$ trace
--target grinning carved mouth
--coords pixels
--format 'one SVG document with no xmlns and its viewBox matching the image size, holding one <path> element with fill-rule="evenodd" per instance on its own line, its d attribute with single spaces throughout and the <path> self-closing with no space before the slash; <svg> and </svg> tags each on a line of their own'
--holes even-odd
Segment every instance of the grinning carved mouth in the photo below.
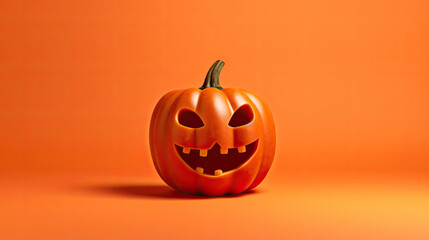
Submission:
<svg viewBox="0 0 429 240">
<path fill-rule="evenodd" d="M 205 174 L 210 175 L 219 176 L 227 172 L 238 168 L 246 162 L 254 153 L 257 147 L 258 139 L 250 144 L 236 148 L 221 148 L 217 142 L 211 149 L 193 149 L 180 146 L 176 144 L 176 149 L 178 153 L 185 163 L 197 172 L 201 174 Z"/>
</svg>

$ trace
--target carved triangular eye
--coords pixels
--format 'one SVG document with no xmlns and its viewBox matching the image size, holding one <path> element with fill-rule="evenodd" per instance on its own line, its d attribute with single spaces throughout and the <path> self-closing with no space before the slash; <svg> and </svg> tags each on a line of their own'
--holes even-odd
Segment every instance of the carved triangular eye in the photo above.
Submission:
<svg viewBox="0 0 429 240">
<path fill-rule="evenodd" d="M 181 111 L 178 116 L 178 120 L 181 125 L 191 128 L 199 128 L 203 126 L 204 126 L 204 124 L 200 117 L 194 112 L 186 109 Z"/>
<path fill-rule="evenodd" d="M 253 121 L 254 117 L 253 111 L 251 107 L 247 104 L 245 104 L 235 111 L 233 115 L 230 120 L 228 125 L 232 127 L 236 127 L 245 125 Z"/>
</svg>

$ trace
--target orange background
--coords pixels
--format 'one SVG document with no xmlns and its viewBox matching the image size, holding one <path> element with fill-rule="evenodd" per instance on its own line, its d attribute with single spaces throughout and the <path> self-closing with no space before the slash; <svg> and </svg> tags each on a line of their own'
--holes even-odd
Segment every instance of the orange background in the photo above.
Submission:
<svg viewBox="0 0 429 240">
<path fill-rule="evenodd" d="M 43 1 L 1 1 L 0 6 L 0 186 L 2 213 L 0 235 L 1 239 L 164 239 L 227 238 L 314 239 L 429 239 L 429 96 L 429 2 L 421 0 L 371 1 L 308 0 L 294 1 Z M 169 90 L 200 86 L 209 67 L 217 58 L 226 61 L 220 80 L 223 87 L 244 88 L 255 92 L 267 101 L 275 117 L 277 132 L 277 151 L 272 169 L 263 184 L 252 194 L 227 198 L 197 198 L 185 197 L 168 189 L 157 176 L 150 157 L 148 140 L 149 120 L 156 102 Z"/>
</svg>

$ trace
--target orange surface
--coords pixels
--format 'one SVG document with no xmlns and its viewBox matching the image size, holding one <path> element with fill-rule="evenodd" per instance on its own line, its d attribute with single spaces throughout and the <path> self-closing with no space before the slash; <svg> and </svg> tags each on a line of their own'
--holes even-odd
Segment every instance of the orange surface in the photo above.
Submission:
<svg viewBox="0 0 429 240">
<path fill-rule="evenodd" d="M 311 0 L 293 1 L 46 1 L 0 1 L 0 207 L 0 239 L 262 239 L 429 239 L 429 234 L 429 35 L 429 2 L 424 0 L 364 1 Z M 274 115 L 277 132 L 277 151 L 272 168 L 266 180 L 251 194 L 226 198 L 186 198 L 168 189 L 158 177 L 150 159 L 148 138 L 150 116 L 159 98 L 170 90 L 201 86 L 209 66 L 218 58 L 227 62 L 221 73 L 222 87 L 244 88 L 255 92 L 266 101 Z"/>
</svg>

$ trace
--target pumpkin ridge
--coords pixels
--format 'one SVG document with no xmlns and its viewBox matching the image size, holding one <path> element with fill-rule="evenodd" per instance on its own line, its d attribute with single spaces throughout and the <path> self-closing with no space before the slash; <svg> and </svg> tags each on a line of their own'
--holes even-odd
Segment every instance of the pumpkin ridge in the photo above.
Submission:
<svg viewBox="0 0 429 240">
<path fill-rule="evenodd" d="M 166 135 L 164 134 L 163 133 L 164 127 L 159 127 L 167 124 L 167 123 L 163 121 L 155 121 L 153 127 L 154 130 L 152 135 L 154 143 L 154 159 L 160 168 L 160 172 L 159 175 L 160 175 L 162 179 L 166 179 L 167 180 L 165 182 L 169 185 L 174 188 L 175 187 L 170 184 L 172 184 L 167 174 L 168 173 L 163 171 L 161 166 L 160 159 L 162 159 L 162 155 L 161 157 L 157 156 L 161 154 L 159 154 L 159 150 L 156 146 L 158 141 L 159 136 Z M 159 119 L 162 114 L 166 114 L 166 112 L 165 105 L 170 101 L 171 101 L 174 95 L 180 92 L 180 90 L 175 90 L 166 94 L 164 102 L 160 105 L 160 109 L 157 115 L 157 119 Z"/>
<path fill-rule="evenodd" d="M 272 148 L 273 155 L 270 162 L 268 166 L 264 167 L 267 169 L 262 169 L 262 166 L 264 162 L 264 159 L 262 159 L 259 169 L 258 174 L 256 175 L 254 180 L 248 189 L 252 189 L 258 186 L 266 176 L 268 173 L 268 171 L 271 166 L 274 159 L 274 155 L 276 146 L 275 141 L 276 143 L 275 136 L 275 127 L 274 118 L 271 111 L 266 103 L 255 93 L 248 90 L 243 90 L 252 101 L 253 102 L 258 101 L 262 108 L 264 112 L 266 112 L 268 118 L 272 121 L 273 125 L 272 126 L 273 130 L 269 130 L 268 128 L 269 127 L 264 125 L 264 127 L 263 131 L 269 131 L 273 133 L 274 135 L 274 140 L 273 138 L 274 143 L 273 150 Z M 265 146 L 264 144 L 263 152 L 267 152 L 267 146 L 269 146 L 270 145 L 266 143 L 266 140 L 264 140 Z M 261 112 L 261 111 L 258 107 L 259 113 Z"/>
<path fill-rule="evenodd" d="M 151 152 L 154 164 L 157 171 L 163 180 L 165 181 L 165 179 L 162 173 L 158 162 L 158 158 L 156 153 L 156 149 L 154 147 L 154 143 L 153 139 L 156 134 L 156 130 L 155 126 L 156 124 L 156 120 L 158 117 L 160 113 L 163 108 L 165 101 L 171 96 L 174 91 L 171 91 L 163 96 L 159 101 L 156 106 L 152 115 L 150 126 L 150 131 L 149 133 L 151 141 L 150 142 Z"/>
<path fill-rule="evenodd" d="M 168 183 L 173 185 L 172 187 L 179 190 L 180 191 L 182 191 L 178 186 L 174 180 L 174 178 L 171 174 L 170 167 L 170 155 L 169 153 L 165 159 L 165 164 L 167 169 L 166 173 L 168 176 L 167 175 L 168 179 L 169 177 L 170 183 Z M 162 133 L 163 138 L 163 142 L 168 142 L 166 139 L 168 135 L 163 133 L 167 133 L 168 120 L 172 111 L 170 110 L 172 109 L 168 109 L 166 115 L 166 119 L 161 123 L 159 124 L 162 124 L 163 135 Z M 173 104 L 177 101 L 177 97 L 184 93 L 183 92 L 183 91 L 178 90 L 174 93 L 176 94 L 171 94 L 171 100 L 173 102 L 169 104 Z"/>
<path fill-rule="evenodd" d="M 253 99 L 250 98 L 247 93 L 245 89 L 240 89 L 237 92 L 241 97 L 245 99 L 248 104 L 250 104 L 250 107 L 253 108 L 253 113 L 257 115 L 258 115 L 257 119 L 262 119 L 261 113 Z M 263 159 L 261 159 L 259 164 L 258 165 L 258 169 L 255 173 L 252 181 L 248 183 L 248 184 L 242 192 L 247 190 L 253 183 L 257 177 L 262 165 L 263 161 Z M 264 154 L 265 146 L 261 146 L 261 144 L 258 144 L 257 149 L 254 151 L 261 155 L 259 156 L 264 156 Z M 265 143 L 264 134 L 263 134 L 257 139 L 259 139 L 259 143 Z M 264 133 L 264 126 L 261 130 L 262 133 Z M 253 120 L 254 122 L 256 118 L 256 115 Z M 230 186 L 233 187 L 233 186 L 234 185 Z M 254 157 L 256 156 L 251 156 Z"/>
<path fill-rule="evenodd" d="M 167 146 L 168 151 L 170 151 L 174 153 L 169 153 L 167 159 L 167 171 L 173 183 L 179 191 L 186 193 L 177 183 L 174 178 L 174 175 L 172 174 L 171 165 L 172 159 L 175 155 L 175 147 L 174 145 L 172 146 Z M 180 92 L 175 98 L 173 102 L 171 103 L 168 115 L 166 118 L 167 120 L 172 118 L 173 116 L 170 115 L 175 114 L 176 114 L 176 111 L 173 111 L 176 109 L 180 99 L 189 89 L 185 89 Z M 171 124 L 170 126 L 166 120 L 166 125 L 165 130 L 167 134 L 164 136 L 168 136 L 171 128 Z M 165 142 L 170 142 L 166 140 Z"/>
</svg>

